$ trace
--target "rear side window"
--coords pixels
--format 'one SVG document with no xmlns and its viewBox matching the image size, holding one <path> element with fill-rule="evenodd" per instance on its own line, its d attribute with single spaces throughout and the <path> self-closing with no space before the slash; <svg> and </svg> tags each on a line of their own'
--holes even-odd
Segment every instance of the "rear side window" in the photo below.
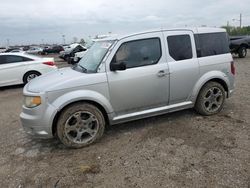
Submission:
<svg viewBox="0 0 250 188">
<path fill-rule="evenodd" d="M 229 42 L 227 33 L 208 33 L 204 34 L 195 34 L 195 40 L 197 51 L 197 56 L 200 57 L 204 57 L 208 56 L 219 55 L 229 53 Z"/>
<path fill-rule="evenodd" d="M 1 61 L 0 64 L 14 63 L 18 62 L 31 61 L 33 60 L 25 57 L 13 55 L 3 55 L 5 56 L 1 56 L 0 61 Z"/>
<path fill-rule="evenodd" d="M 0 65 L 3 64 L 5 64 L 5 56 L 0 56 Z"/>
<path fill-rule="evenodd" d="M 118 50 L 115 55 L 112 61 L 112 63 L 118 63 L 123 62 L 125 63 L 127 68 L 131 68 L 136 67 L 150 65 L 158 63 L 162 55 L 160 39 L 158 38 L 151 38 L 149 39 L 145 39 L 132 41 L 123 43 Z"/>
<path fill-rule="evenodd" d="M 193 56 L 192 50 L 191 39 L 189 35 L 176 35 L 174 36 L 168 36 L 167 39 L 169 51 L 170 56 L 175 60 L 178 61 L 182 60 L 191 59 Z"/>
</svg>

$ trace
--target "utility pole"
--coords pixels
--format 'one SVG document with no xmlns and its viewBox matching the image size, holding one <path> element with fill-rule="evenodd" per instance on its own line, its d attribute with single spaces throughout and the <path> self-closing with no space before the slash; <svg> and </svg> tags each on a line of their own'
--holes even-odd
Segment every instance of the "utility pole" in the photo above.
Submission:
<svg viewBox="0 0 250 188">
<path fill-rule="evenodd" d="M 234 21 L 239 21 L 240 23 L 240 28 L 242 28 L 242 13 L 240 13 L 240 19 L 231 19 Z"/>
<path fill-rule="evenodd" d="M 10 45 L 10 40 L 8 38 L 7 40 L 7 45 L 8 49 Z"/>
<path fill-rule="evenodd" d="M 240 28 L 242 28 L 242 14 L 240 12 Z"/>
<path fill-rule="evenodd" d="M 62 35 L 63 43 L 65 46 L 65 35 L 64 34 Z"/>
</svg>

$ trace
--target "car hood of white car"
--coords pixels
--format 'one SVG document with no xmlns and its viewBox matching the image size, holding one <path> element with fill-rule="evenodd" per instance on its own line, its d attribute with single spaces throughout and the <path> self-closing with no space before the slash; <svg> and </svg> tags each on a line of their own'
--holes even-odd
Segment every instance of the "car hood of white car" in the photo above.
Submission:
<svg viewBox="0 0 250 188">
<path fill-rule="evenodd" d="M 69 67 L 68 68 L 64 68 L 53 71 L 38 77 L 32 80 L 27 84 L 26 88 L 28 92 L 37 93 L 44 92 L 48 92 L 66 89 L 73 88 L 90 85 L 107 81 L 106 74 L 97 73 L 93 73 L 89 74 L 76 71 Z M 98 74 L 99 76 L 96 75 Z"/>
</svg>

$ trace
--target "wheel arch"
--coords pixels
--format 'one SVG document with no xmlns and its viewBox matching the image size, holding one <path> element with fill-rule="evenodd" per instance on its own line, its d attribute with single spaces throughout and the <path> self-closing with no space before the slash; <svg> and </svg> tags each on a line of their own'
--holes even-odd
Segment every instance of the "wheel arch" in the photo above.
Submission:
<svg viewBox="0 0 250 188">
<path fill-rule="evenodd" d="M 83 93 L 85 92 L 76 93 L 78 92 L 73 92 L 69 94 L 67 94 L 58 98 L 57 99 L 52 105 L 57 107 L 56 108 L 58 109 L 53 118 L 52 123 L 52 132 L 54 136 L 56 132 L 56 126 L 58 119 L 60 116 L 63 110 L 64 110 L 70 106 L 75 104 L 78 103 L 85 102 L 93 105 L 97 107 L 102 113 L 105 119 L 105 121 L 107 124 L 108 125 L 110 123 L 108 114 L 113 112 L 113 110 L 111 106 L 106 98 L 100 94 L 93 92 L 87 93 L 86 92 L 84 97 Z M 75 97 L 75 96 L 77 93 L 79 97 Z M 83 94 L 82 95 L 82 96 L 79 95 Z M 59 102 L 60 100 L 60 104 Z"/>
<path fill-rule="evenodd" d="M 26 74 L 24 74 L 22 79 L 25 84 L 25 77 L 30 73 L 39 73 L 37 74 L 42 75 L 42 73 L 36 70 L 29 70 L 24 73 Z"/>
<path fill-rule="evenodd" d="M 226 96 L 228 99 L 229 95 L 229 81 L 225 74 L 221 72 L 217 71 L 213 71 L 206 74 L 198 80 L 193 90 L 191 100 L 195 103 L 199 93 L 206 83 L 207 84 L 209 82 L 216 82 L 222 85 L 225 90 L 227 96 Z"/>
<path fill-rule="evenodd" d="M 250 48 L 249 47 L 249 45 L 245 43 L 241 44 L 239 48 L 242 47 Z"/>
<path fill-rule="evenodd" d="M 109 119 L 108 114 L 104 107 L 100 104 L 95 101 L 91 100 L 79 100 L 68 104 L 61 109 L 61 110 L 57 112 L 53 120 L 52 125 L 52 133 L 55 137 L 57 128 L 56 126 L 57 126 L 58 119 L 63 111 L 64 110 L 71 106 L 72 105 L 79 103 L 88 103 L 93 105 L 99 109 L 103 115 L 106 123 L 108 126 L 109 122 Z"/>
</svg>

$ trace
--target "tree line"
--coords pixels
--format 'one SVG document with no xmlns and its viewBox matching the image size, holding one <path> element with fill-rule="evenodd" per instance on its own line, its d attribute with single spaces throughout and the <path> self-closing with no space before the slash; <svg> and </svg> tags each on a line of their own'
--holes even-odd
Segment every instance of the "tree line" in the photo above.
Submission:
<svg viewBox="0 0 250 188">
<path fill-rule="evenodd" d="M 232 36 L 237 36 L 246 35 L 250 35 L 250 26 L 244 26 L 240 28 L 240 27 L 227 26 L 223 26 L 222 28 L 226 29 L 229 35 Z"/>
</svg>

